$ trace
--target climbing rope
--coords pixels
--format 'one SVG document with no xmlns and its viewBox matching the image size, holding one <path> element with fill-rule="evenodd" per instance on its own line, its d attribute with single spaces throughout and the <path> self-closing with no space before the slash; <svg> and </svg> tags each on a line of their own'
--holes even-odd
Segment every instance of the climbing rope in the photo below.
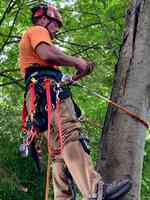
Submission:
<svg viewBox="0 0 150 200">
<path fill-rule="evenodd" d="M 52 110 L 51 105 L 52 105 L 51 100 L 51 96 L 50 89 L 51 81 L 48 79 L 46 79 L 45 82 L 46 95 L 47 103 L 48 120 L 48 131 L 47 140 L 48 152 L 48 156 L 47 171 L 46 179 L 45 194 L 45 200 L 48 200 L 49 188 L 50 171 L 51 165 L 51 157 L 52 153 L 51 144 L 51 132 L 50 134 L 51 126 L 51 118 L 52 118 L 51 114 Z"/>
<path fill-rule="evenodd" d="M 89 89 L 89 88 L 84 85 L 82 85 L 79 83 L 75 82 L 73 85 L 77 86 L 81 88 L 86 92 L 90 93 L 91 95 L 103 100 L 103 101 L 107 102 L 111 105 L 117 108 L 118 108 L 133 118 L 137 120 L 143 124 L 148 130 L 149 128 L 149 124 L 146 120 L 134 113 L 130 111 L 126 108 L 116 103 L 108 98 L 103 96 L 103 95 L 96 93 L 98 92 L 94 92 L 90 90 Z"/>
<path fill-rule="evenodd" d="M 51 146 L 51 129 L 52 111 L 52 110 L 51 91 L 50 93 L 51 85 L 51 80 L 49 79 L 45 79 L 45 84 L 46 94 L 47 104 L 48 122 L 48 137 L 47 141 L 48 145 L 48 159 L 47 172 L 46 179 L 45 196 L 45 200 L 48 200 L 49 188 L 50 175 L 51 161 L 52 159 L 50 158 L 54 155 L 59 154 L 62 152 L 64 145 L 63 135 L 62 133 L 61 116 L 60 108 L 61 104 L 61 101 L 59 97 L 60 88 L 59 85 L 57 86 L 58 88 L 56 96 L 56 116 L 57 126 L 59 137 L 60 144 L 58 145 L 61 146 L 57 149 L 53 149 Z"/>
<path fill-rule="evenodd" d="M 130 111 L 126 108 L 120 105 L 106 97 L 102 96 L 104 95 L 98 94 L 98 93 L 94 91 L 94 92 L 89 89 L 89 88 L 84 85 L 81 84 L 77 81 L 79 80 L 85 75 L 83 74 L 79 74 L 72 77 L 70 77 L 68 76 L 64 77 L 64 79 L 61 84 L 63 85 L 67 84 L 65 85 L 72 85 L 77 86 L 81 88 L 86 92 L 87 92 L 91 95 L 103 100 L 103 101 L 107 102 L 111 105 L 115 107 L 120 109 L 120 110 L 124 112 L 133 118 L 140 122 L 148 129 L 149 129 L 149 124 L 146 120 L 139 116 L 135 113 Z"/>
</svg>

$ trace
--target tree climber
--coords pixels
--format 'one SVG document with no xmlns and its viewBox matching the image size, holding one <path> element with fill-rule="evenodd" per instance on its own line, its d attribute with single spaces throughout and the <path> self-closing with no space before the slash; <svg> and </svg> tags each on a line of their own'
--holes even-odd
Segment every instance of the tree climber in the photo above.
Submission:
<svg viewBox="0 0 150 200">
<path fill-rule="evenodd" d="M 70 92 L 68 88 L 63 86 L 58 87 L 58 85 L 62 78 L 62 74 L 60 70 L 59 66 L 72 67 L 76 69 L 78 73 L 86 75 L 90 73 L 94 68 L 94 64 L 82 58 L 67 55 L 53 44 L 53 40 L 63 24 L 62 18 L 58 10 L 54 6 L 41 4 L 32 8 L 32 19 L 33 25 L 24 34 L 20 42 L 19 62 L 22 74 L 25 79 L 26 90 L 25 95 L 26 102 L 25 106 L 27 109 L 27 118 L 25 120 L 27 131 L 32 129 L 34 134 L 33 127 L 37 135 L 38 134 L 45 134 L 42 132 L 51 128 L 48 125 L 51 118 L 52 140 L 51 145 L 53 150 L 51 152 L 54 160 L 53 169 L 53 176 L 54 198 L 56 200 L 69 200 L 74 199 L 73 193 L 70 189 L 68 178 L 71 175 L 84 198 L 84 199 L 89 200 L 115 199 L 127 193 L 131 187 L 131 182 L 129 179 L 125 178 L 112 184 L 105 184 L 102 179 L 102 178 L 94 169 L 92 165 L 90 156 L 87 151 L 85 141 L 81 140 L 80 129 L 80 123 L 76 115 L 74 105 L 70 96 Z M 60 118 L 57 118 L 57 103 L 58 97 L 60 100 Z M 60 123 L 57 128 L 58 120 L 61 122 L 61 131 L 59 131 Z M 47 135 L 47 139 L 50 140 L 50 135 Z M 56 151 L 61 147 L 61 151 Z M 66 168 L 68 172 L 65 174 Z M 65 175 L 69 172 L 68 176 Z M 51 103 L 50 100 L 50 95 L 51 97 Z"/>
</svg>

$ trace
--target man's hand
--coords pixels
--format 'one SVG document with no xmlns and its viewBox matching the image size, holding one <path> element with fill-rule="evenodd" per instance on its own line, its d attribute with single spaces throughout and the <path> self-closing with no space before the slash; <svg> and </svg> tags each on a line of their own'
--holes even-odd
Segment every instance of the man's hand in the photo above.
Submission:
<svg viewBox="0 0 150 200">
<path fill-rule="evenodd" d="M 93 71 L 96 66 L 97 65 L 93 62 L 88 62 L 88 70 L 87 74 L 89 74 Z"/>
<path fill-rule="evenodd" d="M 76 65 L 75 63 L 75 69 L 76 67 L 77 71 L 76 75 L 71 78 L 75 81 L 77 81 L 83 77 L 91 73 L 93 70 L 95 66 L 95 63 L 87 61 L 81 58 L 76 58 L 75 61 Z"/>
<path fill-rule="evenodd" d="M 77 69 L 78 73 L 87 75 L 88 74 L 92 72 L 95 66 L 95 63 L 90 62 L 85 60 L 85 59 L 80 58 L 76 58 L 76 63 L 75 68 Z"/>
</svg>

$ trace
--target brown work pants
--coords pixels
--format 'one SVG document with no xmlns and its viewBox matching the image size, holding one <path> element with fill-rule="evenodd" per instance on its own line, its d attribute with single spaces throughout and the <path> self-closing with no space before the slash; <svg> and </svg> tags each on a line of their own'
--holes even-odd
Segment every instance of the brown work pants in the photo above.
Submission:
<svg viewBox="0 0 150 200">
<path fill-rule="evenodd" d="M 74 109 L 74 106 L 71 99 L 67 97 L 61 104 L 61 118 L 63 134 L 64 134 L 66 139 L 63 151 L 62 151 L 61 155 L 56 156 L 53 165 L 53 176 L 54 196 L 54 200 L 70 200 L 72 199 L 72 195 L 69 189 L 68 181 L 65 172 L 65 167 L 67 167 L 80 191 L 82 194 L 85 200 L 88 200 L 90 196 L 96 192 L 97 188 L 97 183 L 100 182 L 101 178 L 99 174 L 93 168 L 90 156 L 85 152 L 80 142 L 79 143 L 80 129 L 80 123 L 76 117 Z M 53 114 L 55 121 L 55 110 Z"/>
<path fill-rule="evenodd" d="M 54 196 L 54 200 L 72 200 L 72 194 L 70 190 L 69 184 L 65 172 L 65 168 L 67 167 L 75 182 L 78 188 L 83 196 L 84 200 L 88 200 L 91 197 L 96 193 L 97 187 L 98 182 L 101 182 L 101 178 L 99 174 L 95 171 L 92 165 L 91 159 L 89 155 L 85 152 L 79 140 L 80 134 L 80 123 L 75 114 L 74 106 L 72 102 L 71 98 L 65 98 L 61 103 L 61 116 L 62 132 L 65 137 L 65 141 L 63 150 L 61 154 L 55 156 L 53 164 L 53 180 Z M 59 146 L 58 141 L 58 135 L 56 129 L 57 125 L 56 120 L 56 110 L 52 110 L 52 126 L 54 130 L 52 134 L 53 142 L 53 147 L 57 148 Z M 27 100 L 27 108 L 29 105 Z M 28 94 L 27 97 L 28 100 Z"/>
</svg>

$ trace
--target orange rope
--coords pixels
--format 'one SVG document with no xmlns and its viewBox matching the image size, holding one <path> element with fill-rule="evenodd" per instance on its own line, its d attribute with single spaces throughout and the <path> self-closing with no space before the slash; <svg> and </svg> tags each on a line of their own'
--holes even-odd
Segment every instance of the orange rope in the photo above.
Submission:
<svg viewBox="0 0 150 200">
<path fill-rule="evenodd" d="M 48 155 L 48 159 L 47 168 L 46 181 L 45 194 L 45 200 L 48 200 L 49 190 L 49 185 L 50 175 L 51 161 L 51 156 L 49 152 Z"/>
<path fill-rule="evenodd" d="M 46 79 L 45 82 L 46 96 L 47 100 L 47 104 L 48 120 L 48 161 L 47 170 L 46 181 L 45 196 L 45 200 L 48 200 L 49 188 L 50 173 L 51 163 L 51 155 L 54 154 L 60 154 L 62 152 L 64 144 L 63 141 L 62 129 L 61 122 L 61 117 L 60 106 L 61 104 L 60 99 L 58 96 L 56 107 L 56 118 L 58 131 L 59 135 L 60 143 L 60 148 L 56 149 L 52 149 L 51 144 L 51 136 L 50 132 L 51 128 L 52 108 L 51 94 L 50 93 L 51 81 L 48 79 Z"/>
<path fill-rule="evenodd" d="M 90 92 L 91 94 L 92 95 L 104 100 L 105 101 L 112 105 L 113 106 L 117 107 L 118 108 L 129 115 L 130 116 L 137 120 L 146 126 L 146 128 L 150 129 L 149 128 L 149 124 L 146 120 L 134 113 L 130 111 L 124 107 L 120 105 L 105 97 L 95 92 L 91 92 L 86 86 L 80 85 L 82 84 L 75 82 L 77 81 L 84 77 L 87 74 L 81 73 L 72 77 L 70 77 L 65 80 L 61 82 L 61 85 L 68 85 L 66 84 L 70 85 L 69 84 L 71 85 L 72 84 L 76 86 L 80 86 L 78 87 L 82 88 L 86 91 Z"/>
<path fill-rule="evenodd" d="M 52 118 L 51 114 L 52 110 L 51 105 L 52 105 L 51 101 L 50 86 L 51 81 L 48 79 L 46 79 L 45 82 L 46 95 L 47 101 L 47 105 L 48 121 L 48 139 L 47 137 L 48 145 L 48 160 L 47 171 L 46 180 L 45 195 L 45 200 L 48 200 L 49 190 L 49 183 L 50 175 L 51 159 L 52 152 L 51 145 L 51 136 L 50 132 L 51 128 L 51 118 Z"/>
<path fill-rule="evenodd" d="M 26 132 L 27 136 L 26 140 L 24 142 L 25 145 L 29 146 L 31 144 L 37 133 L 37 131 L 34 127 L 32 123 L 32 127 L 31 130 L 28 130 L 26 126 L 27 110 L 26 105 L 26 101 L 24 100 L 22 115 L 22 130 Z M 29 92 L 30 97 L 29 95 L 30 101 L 30 109 L 29 113 L 31 121 L 31 122 L 33 121 L 33 117 L 35 110 L 35 97 L 36 99 L 35 90 L 35 82 L 31 82 L 30 85 L 30 91 L 29 89 L 30 93 Z"/>
<path fill-rule="evenodd" d="M 105 101 L 106 102 L 107 102 L 113 106 L 118 108 L 129 115 L 130 116 L 137 120 L 146 126 L 146 128 L 150 129 L 149 128 L 149 124 L 146 120 L 139 116 L 137 114 L 130 111 L 126 108 L 120 105 L 105 97 L 95 92 L 91 92 L 86 86 L 82 86 L 81 84 L 77 83 L 75 85 L 80 87 L 81 88 L 82 88 L 87 92 L 91 93 L 91 95 L 95 96 Z"/>
<path fill-rule="evenodd" d="M 120 106 L 120 105 L 116 103 L 111 100 L 108 100 L 108 104 L 109 103 L 114 106 L 118 108 L 129 115 L 130 116 L 139 121 L 146 126 L 147 129 L 149 129 L 149 125 L 147 121 L 141 117 L 134 113 L 125 108 L 126 107 Z"/>
</svg>

